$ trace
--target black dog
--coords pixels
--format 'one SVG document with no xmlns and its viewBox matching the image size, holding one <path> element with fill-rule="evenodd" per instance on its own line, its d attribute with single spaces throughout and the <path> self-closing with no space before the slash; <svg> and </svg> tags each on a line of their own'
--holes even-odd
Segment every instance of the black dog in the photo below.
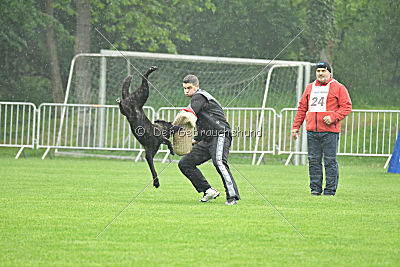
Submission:
<svg viewBox="0 0 400 267">
<path fill-rule="evenodd" d="M 166 144 L 172 155 L 174 155 L 174 151 L 171 142 L 168 140 L 171 134 L 180 129 L 180 127 L 171 125 L 172 123 L 160 120 L 156 120 L 154 124 L 148 119 L 143 109 L 143 107 L 149 95 L 149 91 L 148 80 L 149 74 L 156 70 L 158 68 L 153 65 L 142 77 L 142 85 L 131 94 L 129 92 L 132 76 L 126 77 L 123 83 L 122 90 L 122 100 L 118 98 L 117 100 L 121 113 L 128 119 L 132 132 L 136 138 L 145 149 L 146 159 L 152 173 L 153 179 L 153 186 L 158 188 L 160 184 L 153 163 L 153 159 L 161 144 Z"/>
</svg>

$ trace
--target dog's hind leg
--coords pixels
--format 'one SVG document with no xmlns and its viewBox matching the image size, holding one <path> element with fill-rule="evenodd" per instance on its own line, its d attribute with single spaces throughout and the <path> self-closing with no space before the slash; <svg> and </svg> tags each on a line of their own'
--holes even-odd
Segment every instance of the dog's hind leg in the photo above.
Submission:
<svg viewBox="0 0 400 267">
<path fill-rule="evenodd" d="M 142 80 L 142 86 L 144 82 L 147 82 L 147 79 L 151 73 L 157 70 L 157 67 L 156 66 L 152 66 L 152 68 L 151 66 L 143 76 L 143 78 L 146 78 Z"/>
<path fill-rule="evenodd" d="M 157 188 L 160 186 L 156 171 L 154 165 L 153 160 L 155 153 L 155 152 L 150 149 L 145 148 L 146 157 L 145 155 L 145 157 L 148 164 L 150 168 L 152 174 L 153 180 L 153 185 L 156 189 Z M 156 152 L 158 149 L 157 147 Z"/>
<path fill-rule="evenodd" d="M 154 67 L 150 67 L 147 72 L 143 75 L 142 76 L 142 83 L 140 87 L 134 91 L 133 95 L 133 99 L 134 99 L 138 107 L 143 107 L 148 98 L 149 94 L 149 89 L 148 78 L 150 74 L 156 70 L 157 70 L 157 67 L 153 66 Z"/>
<path fill-rule="evenodd" d="M 122 89 L 122 98 L 125 99 L 129 97 L 129 88 L 131 83 L 132 77 L 133 76 L 128 76 L 124 79 Z"/>
</svg>

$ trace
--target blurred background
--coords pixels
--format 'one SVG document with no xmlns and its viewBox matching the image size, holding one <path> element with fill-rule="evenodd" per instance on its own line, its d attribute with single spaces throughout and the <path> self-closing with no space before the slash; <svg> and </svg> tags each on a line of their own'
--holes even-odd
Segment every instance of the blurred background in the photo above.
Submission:
<svg viewBox="0 0 400 267">
<path fill-rule="evenodd" d="M 330 62 L 334 71 L 334 77 L 348 88 L 355 108 L 398 108 L 400 96 L 400 19 L 398 15 L 400 1 L 396 0 L 271 0 L 267 1 L 251 0 L 188 0 L 184 1 L 174 0 L 157 1 L 153 0 L 74 0 L 2 0 L 0 4 L 0 101 L 26 101 L 38 104 L 45 102 L 63 103 L 72 58 L 78 53 L 97 53 L 104 49 L 245 58 L 272 59 L 279 55 L 276 59 L 314 62 L 325 59 Z M 123 79 L 125 72 L 116 70 L 115 75 Z M 175 84 L 177 88 L 181 87 L 181 73 Z M 77 97 L 85 98 L 85 92 L 77 93 Z M 261 96 L 249 93 L 245 98 Z M 84 75 L 85 65 L 81 63 L 80 67 Z M 114 86 L 120 88 L 120 82 Z M 253 101 L 247 101 L 251 107 Z"/>
</svg>

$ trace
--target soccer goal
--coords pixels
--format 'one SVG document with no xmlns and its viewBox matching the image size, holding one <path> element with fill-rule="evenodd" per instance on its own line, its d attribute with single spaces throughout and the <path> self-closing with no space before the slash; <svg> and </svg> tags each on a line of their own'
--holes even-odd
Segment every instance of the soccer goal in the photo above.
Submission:
<svg viewBox="0 0 400 267">
<path fill-rule="evenodd" d="M 270 108 L 278 110 L 287 107 L 296 107 L 298 101 L 305 86 L 309 81 L 310 73 L 310 62 L 257 59 L 185 55 L 106 50 L 101 50 L 99 54 L 77 54 L 72 61 L 65 97 L 64 104 L 82 104 L 82 95 L 86 99 L 84 104 L 109 105 L 115 105 L 115 99 L 121 96 L 121 87 L 123 79 L 128 75 L 133 75 L 132 88 L 138 87 L 141 82 L 141 75 L 151 66 L 157 66 L 158 70 L 149 77 L 150 95 L 145 105 L 157 110 L 167 107 L 175 108 L 187 106 L 189 102 L 182 89 L 182 78 L 188 74 L 194 74 L 199 77 L 201 88 L 211 93 L 221 104 L 225 108 Z M 104 113 L 100 112 L 97 119 L 99 129 L 96 133 L 101 134 L 106 118 Z M 264 119 L 262 111 L 260 115 L 254 118 L 254 128 L 262 127 Z M 263 156 L 262 149 L 259 148 L 260 136 L 256 134 L 253 144 L 254 150 Z M 60 139 L 65 114 L 62 113 L 59 138 Z M 75 65 L 80 59 L 83 63 L 79 69 Z M 254 153 L 253 164 L 255 159 L 257 153 Z M 86 93 L 82 94 L 82 87 Z M 97 139 L 101 142 L 101 138 Z"/>
</svg>

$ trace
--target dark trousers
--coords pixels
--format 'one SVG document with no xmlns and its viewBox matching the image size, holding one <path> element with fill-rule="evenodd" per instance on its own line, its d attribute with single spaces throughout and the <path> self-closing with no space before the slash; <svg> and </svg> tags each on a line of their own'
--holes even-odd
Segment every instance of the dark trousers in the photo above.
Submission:
<svg viewBox="0 0 400 267">
<path fill-rule="evenodd" d="M 339 174 L 337 159 L 336 155 L 338 146 L 339 134 L 330 132 L 317 132 L 307 131 L 308 152 L 309 168 L 310 184 L 311 192 L 322 193 L 323 174 L 322 163 L 322 157 L 324 161 L 326 181 L 324 192 L 325 195 L 335 195 L 338 184 Z"/>
<path fill-rule="evenodd" d="M 201 141 L 192 147 L 192 151 L 188 154 L 182 157 L 178 165 L 181 171 L 192 183 L 195 188 L 198 192 L 204 192 L 211 187 L 210 185 L 197 166 L 211 159 L 215 167 L 222 179 L 225 189 L 227 199 L 235 198 L 236 200 L 240 199 L 238 188 L 227 163 L 230 145 L 232 140 L 231 136 L 226 136 L 222 135 L 220 136 L 213 137 L 206 141 Z"/>
</svg>

